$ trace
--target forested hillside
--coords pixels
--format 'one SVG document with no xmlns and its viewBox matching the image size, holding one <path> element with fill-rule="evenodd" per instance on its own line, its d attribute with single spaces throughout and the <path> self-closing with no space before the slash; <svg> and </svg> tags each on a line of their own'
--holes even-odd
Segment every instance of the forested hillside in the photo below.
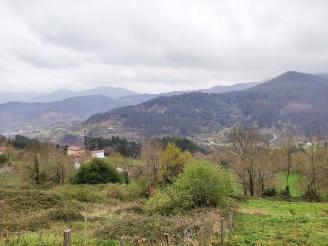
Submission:
<svg viewBox="0 0 328 246">
<path fill-rule="evenodd" d="M 280 128 L 293 127 L 306 134 L 314 134 L 313 124 L 316 124 L 315 133 L 328 132 L 328 127 L 325 123 L 328 119 L 328 109 L 324 106 L 328 104 L 328 83 L 326 79 L 318 76 L 296 72 L 287 72 L 264 83 L 246 90 L 220 94 L 190 93 L 169 97 L 162 97 L 154 99 L 136 106 L 123 107 L 106 113 L 93 115 L 85 123 L 93 125 L 108 123 L 110 126 L 114 123 L 124 131 L 133 129 L 143 136 L 166 135 L 164 134 L 187 136 L 191 136 L 202 133 L 213 133 L 238 123 L 251 124 L 256 124 L 260 127 L 265 128 L 275 127 Z"/>
</svg>

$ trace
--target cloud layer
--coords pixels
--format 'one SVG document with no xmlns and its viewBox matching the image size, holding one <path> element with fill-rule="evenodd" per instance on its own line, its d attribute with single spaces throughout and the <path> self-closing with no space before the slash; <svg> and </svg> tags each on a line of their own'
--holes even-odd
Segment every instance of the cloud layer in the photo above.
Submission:
<svg viewBox="0 0 328 246">
<path fill-rule="evenodd" d="M 121 1 L 107 0 L 23 0 L 0 0 L 0 85 L 5 91 L 48 90 L 66 88 L 78 90 L 102 85 L 120 86 L 141 92 L 152 92 L 210 87 L 214 85 L 257 80 L 267 78 L 288 70 L 296 70 L 315 73 L 328 72 L 328 25 L 327 18 L 328 0 L 269 0 L 265 1 L 247 0 L 224 0 L 220 1 L 202 0 L 125 0 Z"/>
</svg>

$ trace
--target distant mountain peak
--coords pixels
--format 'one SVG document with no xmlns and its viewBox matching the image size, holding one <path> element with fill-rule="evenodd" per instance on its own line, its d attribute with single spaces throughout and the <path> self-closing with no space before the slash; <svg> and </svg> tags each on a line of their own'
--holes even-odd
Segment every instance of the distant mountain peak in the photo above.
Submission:
<svg viewBox="0 0 328 246">
<path fill-rule="evenodd" d="M 318 78 L 318 77 L 312 74 L 299 72 L 297 71 L 288 71 L 284 73 L 273 79 L 278 79 L 278 78 L 287 80 L 304 79 L 309 79 Z"/>
</svg>

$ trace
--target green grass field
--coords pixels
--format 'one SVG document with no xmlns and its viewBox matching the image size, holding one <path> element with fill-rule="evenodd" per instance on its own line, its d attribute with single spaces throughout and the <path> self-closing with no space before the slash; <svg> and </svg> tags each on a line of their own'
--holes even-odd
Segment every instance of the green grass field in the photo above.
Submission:
<svg viewBox="0 0 328 246">
<path fill-rule="evenodd" d="M 236 228 L 234 232 L 231 236 L 231 241 L 232 245 L 306 245 L 321 246 L 328 245 L 328 203 L 322 203 L 289 202 L 281 201 L 276 201 L 264 199 L 254 199 L 240 204 L 239 213 L 236 219 Z"/>
<path fill-rule="evenodd" d="M 289 177 L 289 182 L 290 192 L 292 197 L 300 197 L 304 192 L 301 187 L 300 183 L 301 183 L 302 176 L 299 174 L 295 173 L 291 173 Z M 284 172 L 280 172 L 275 175 L 275 181 L 277 186 L 277 190 L 280 191 L 280 190 L 284 190 L 286 186 L 286 175 Z"/>
</svg>

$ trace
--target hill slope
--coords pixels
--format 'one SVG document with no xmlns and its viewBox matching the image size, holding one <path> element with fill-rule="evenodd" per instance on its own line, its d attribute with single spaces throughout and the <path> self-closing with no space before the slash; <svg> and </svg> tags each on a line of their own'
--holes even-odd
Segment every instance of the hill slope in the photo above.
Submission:
<svg viewBox="0 0 328 246">
<path fill-rule="evenodd" d="M 207 89 L 201 90 L 201 92 L 206 93 L 215 93 L 219 94 L 229 92 L 236 91 L 240 91 L 248 89 L 260 84 L 264 82 L 249 82 L 247 83 L 239 83 L 231 85 L 223 86 L 217 86 Z"/>
<path fill-rule="evenodd" d="M 36 92 L 20 92 L 22 93 L 16 92 L 4 92 L 0 93 L 0 103 L 6 103 L 12 101 L 26 101 L 31 100 L 31 99 L 42 95 L 42 93 Z"/>
<path fill-rule="evenodd" d="M 246 90 L 221 94 L 190 93 L 169 97 L 162 97 L 154 99 L 136 106 L 131 106 L 118 109 L 105 113 L 91 116 L 86 123 L 95 125 L 102 124 L 115 125 L 123 131 L 131 131 L 143 136 L 163 135 L 167 134 L 172 135 L 192 136 L 202 133 L 213 133 L 223 128 L 232 126 L 237 123 L 256 124 L 261 127 L 269 128 L 273 126 L 283 128 L 290 124 L 306 134 L 314 130 L 328 133 L 328 128 L 326 124 L 328 117 L 328 84 L 326 79 L 313 75 L 295 72 L 288 72 L 266 82 Z"/>
<path fill-rule="evenodd" d="M 137 95 L 138 93 L 122 88 L 118 87 L 96 87 L 98 88 L 87 89 L 89 90 L 75 91 L 67 90 L 63 89 L 55 91 L 51 93 L 38 96 L 29 99 L 28 101 L 31 102 L 49 102 L 62 100 L 73 97 L 87 96 L 96 95 L 101 95 L 109 97 L 116 99 L 127 96 Z"/>
<path fill-rule="evenodd" d="M 104 112 L 123 105 L 120 101 L 104 96 L 96 95 L 94 96 L 88 96 L 76 97 L 54 102 L 46 103 L 29 103 L 15 102 L 0 104 L 0 129 L 2 133 L 6 132 L 19 131 L 17 130 L 25 131 L 29 129 L 32 130 L 43 128 L 43 129 L 65 123 L 71 122 L 75 120 L 83 120 L 95 113 Z"/>
</svg>

